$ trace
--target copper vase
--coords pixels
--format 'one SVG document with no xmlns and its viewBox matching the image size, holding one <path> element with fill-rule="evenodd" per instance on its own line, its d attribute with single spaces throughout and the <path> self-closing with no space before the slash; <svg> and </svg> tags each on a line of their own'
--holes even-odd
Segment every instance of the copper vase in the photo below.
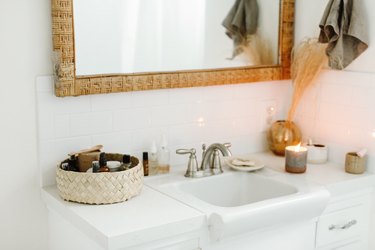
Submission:
<svg viewBox="0 0 375 250">
<path fill-rule="evenodd" d="M 278 120 L 272 124 L 270 128 L 267 133 L 267 140 L 269 148 L 273 153 L 277 155 L 284 156 L 285 154 L 285 149 L 287 146 L 296 145 L 301 142 L 302 135 L 300 129 L 291 121 L 282 120 Z"/>
</svg>

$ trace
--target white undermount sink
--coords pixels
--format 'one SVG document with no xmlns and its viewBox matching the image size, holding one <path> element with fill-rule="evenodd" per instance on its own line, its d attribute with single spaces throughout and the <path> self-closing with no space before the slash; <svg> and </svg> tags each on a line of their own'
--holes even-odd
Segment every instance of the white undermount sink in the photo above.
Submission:
<svg viewBox="0 0 375 250">
<path fill-rule="evenodd" d="M 329 197 L 329 193 L 326 189 L 306 183 L 299 183 L 298 185 L 292 180 L 293 176 L 267 169 L 255 172 L 241 172 L 225 169 L 223 174 L 208 177 L 198 178 L 184 178 L 182 172 L 173 176 L 173 174 L 165 178 L 162 177 L 146 183 L 150 186 L 168 195 L 173 198 L 190 206 L 206 214 L 208 219 L 207 221 L 211 240 L 216 241 L 224 238 L 273 226 L 283 224 L 289 224 L 300 221 L 314 219 L 321 215 L 327 204 Z"/>
<path fill-rule="evenodd" d="M 214 178 L 204 178 L 193 181 L 182 183 L 178 185 L 179 189 L 203 201 L 215 206 L 224 207 L 232 207 L 241 206 L 265 200 L 292 194 L 297 193 L 298 189 L 288 184 L 277 181 L 252 174 L 238 174 L 233 173 L 229 174 L 225 174 L 219 175 Z"/>
</svg>

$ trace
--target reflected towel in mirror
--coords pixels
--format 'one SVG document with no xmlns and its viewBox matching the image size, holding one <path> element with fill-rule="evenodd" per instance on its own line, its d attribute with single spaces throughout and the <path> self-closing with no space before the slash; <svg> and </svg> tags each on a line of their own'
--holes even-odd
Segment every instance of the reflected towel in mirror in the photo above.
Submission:
<svg viewBox="0 0 375 250">
<path fill-rule="evenodd" d="M 329 58 L 329 66 L 334 69 L 342 69 L 347 66 L 364 51 L 368 48 L 368 32 L 363 5 L 361 0 L 330 0 L 326 8 L 320 23 L 320 31 L 319 42 L 328 44 L 326 52 Z"/>
<path fill-rule="evenodd" d="M 241 45 L 246 45 L 247 41 L 247 36 L 256 33 L 257 28 L 258 24 L 258 5 L 256 0 L 237 0 L 221 24 L 227 29 L 226 34 L 233 40 L 234 48 L 232 56 L 232 60 L 236 56 L 240 54 L 242 51 Z"/>
</svg>

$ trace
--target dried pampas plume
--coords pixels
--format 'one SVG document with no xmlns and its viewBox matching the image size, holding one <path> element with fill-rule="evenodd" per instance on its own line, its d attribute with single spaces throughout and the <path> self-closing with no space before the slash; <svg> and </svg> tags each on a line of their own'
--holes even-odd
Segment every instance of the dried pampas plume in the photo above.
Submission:
<svg viewBox="0 0 375 250">
<path fill-rule="evenodd" d="M 271 47 L 269 41 L 268 41 L 260 36 L 258 31 L 257 33 L 248 36 L 246 40 L 247 41 L 245 45 L 240 45 L 240 48 L 245 57 L 248 59 L 251 65 L 269 65 L 274 64 Z"/>
<path fill-rule="evenodd" d="M 305 91 L 310 87 L 314 85 L 316 78 L 323 68 L 327 63 L 327 57 L 325 53 L 326 45 L 324 44 L 318 43 L 317 39 L 311 38 L 303 41 L 294 48 L 292 52 L 292 63 L 291 70 L 293 85 L 293 92 L 291 105 L 288 114 L 287 120 L 293 120 L 295 112 L 300 101 Z"/>
</svg>

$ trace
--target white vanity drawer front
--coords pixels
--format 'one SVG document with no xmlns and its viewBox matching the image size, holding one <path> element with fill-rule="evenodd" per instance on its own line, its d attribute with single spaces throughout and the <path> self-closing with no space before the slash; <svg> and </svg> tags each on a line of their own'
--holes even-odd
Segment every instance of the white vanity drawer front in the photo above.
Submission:
<svg viewBox="0 0 375 250">
<path fill-rule="evenodd" d="M 352 243 L 345 245 L 335 248 L 333 249 L 336 250 L 359 250 L 364 248 L 360 248 L 363 246 L 362 245 L 361 243 L 357 241 L 357 242 Z"/>
<path fill-rule="evenodd" d="M 317 226 L 316 247 L 321 247 L 321 246 L 339 241 L 345 240 L 361 236 L 361 234 L 366 234 L 368 223 L 365 221 L 368 220 L 368 215 L 367 211 L 366 206 L 362 205 L 358 205 L 356 206 L 340 210 L 330 213 L 322 215 L 319 220 Z"/>
</svg>

